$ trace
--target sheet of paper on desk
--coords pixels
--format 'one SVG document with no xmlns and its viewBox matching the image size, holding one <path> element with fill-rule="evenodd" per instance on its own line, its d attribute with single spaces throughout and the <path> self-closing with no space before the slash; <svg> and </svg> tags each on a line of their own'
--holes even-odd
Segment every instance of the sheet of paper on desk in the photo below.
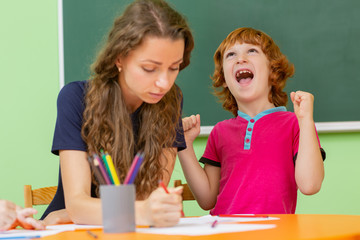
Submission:
<svg viewBox="0 0 360 240">
<path fill-rule="evenodd" d="M 90 225 L 72 224 L 61 224 L 59 225 L 50 225 L 45 228 L 48 229 L 56 230 L 67 231 L 84 230 L 95 229 L 100 229 L 104 228 L 100 225 Z"/>
<path fill-rule="evenodd" d="M 10 230 L 2 232 L 0 232 L 0 239 L 7 239 L 26 238 L 38 238 L 42 237 L 56 234 L 62 232 L 61 230 L 29 230 L 17 229 L 13 229 L 15 230 Z"/>
<path fill-rule="evenodd" d="M 207 215 L 200 217 L 196 217 L 182 218 L 180 219 L 180 223 L 188 224 L 207 223 L 211 223 L 215 221 L 216 220 L 219 222 L 247 222 L 260 221 L 279 220 L 279 218 L 273 217 L 266 217 L 268 218 L 260 217 L 223 217 L 208 215 Z"/>
<path fill-rule="evenodd" d="M 245 224 L 241 223 L 237 224 L 231 224 L 229 223 L 252 221 L 261 221 L 262 219 L 253 218 L 249 219 L 250 218 L 245 219 L 237 217 L 235 218 L 222 217 L 207 215 L 208 216 L 199 217 L 181 218 L 179 223 L 175 227 L 161 228 L 137 228 L 136 231 L 143 233 L 161 234 L 170 235 L 189 235 L 193 236 L 200 235 L 207 235 L 223 233 L 236 232 L 248 231 L 268 229 L 277 227 L 275 224 Z M 215 227 L 211 226 L 216 219 L 218 223 Z M 266 218 L 266 220 L 276 220 L 279 218 Z"/>
<path fill-rule="evenodd" d="M 274 228 L 277 226 L 274 224 L 244 224 L 240 223 L 238 224 L 220 223 L 213 227 L 209 224 L 193 224 L 189 225 L 179 224 L 173 227 L 163 228 L 137 228 L 135 232 L 155 234 L 174 235 L 187 235 L 191 236 L 206 235 L 218 234 L 222 233 L 239 232 L 248 231 L 261 230 Z"/>
</svg>

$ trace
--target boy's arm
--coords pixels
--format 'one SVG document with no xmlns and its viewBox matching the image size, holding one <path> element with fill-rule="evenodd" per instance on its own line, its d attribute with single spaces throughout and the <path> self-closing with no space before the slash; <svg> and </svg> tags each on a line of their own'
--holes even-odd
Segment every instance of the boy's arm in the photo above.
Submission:
<svg viewBox="0 0 360 240">
<path fill-rule="evenodd" d="M 313 106 L 314 98 L 312 94 L 306 92 L 298 91 L 296 93 L 292 92 L 291 95 L 291 99 L 294 105 L 294 110 L 298 119 L 300 131 L 298 155 L 295 164 L 295 177 L 297 185 L 302 193 L 308 195 L 315 194 L 320 190 L 322 182 L 324 178 L 324 167 L 315 127 L 315 124 L 313 118 Z"/>
<path fill-rule="evenodd" d="M 204 168 L 199 164 L 193 148 L 193 142 L 200 132 L 200 115 L 192 116 L 183 119 L 183 125 L 187 147 L 186 149 L 179 152 L 178 154 L 183 171 L 188 184 L 194 196 L 198 203 L 203 209 L 208 210 L 214 207 L 216 202 L 216 198 L 218 194 L 220 175 L 220 168 L 206 164 Z"/>
</svg>

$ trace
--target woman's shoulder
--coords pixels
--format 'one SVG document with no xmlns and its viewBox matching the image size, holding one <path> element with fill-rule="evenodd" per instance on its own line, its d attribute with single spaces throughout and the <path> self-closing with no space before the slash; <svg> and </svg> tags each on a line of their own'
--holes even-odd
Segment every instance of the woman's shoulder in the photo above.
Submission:
<svg viewBox="0 0 360 240">
<path fill-rule="evenodd" d="M 75 81 L 67 84 L 61 89 L 59 95 L 64 95 L 68 96 L 77 95 L 84 95 L 87 83 L 87 81 Z"/>
<path fill-rule="evenodd" d="M 76 82 L 71 82 L 66 85 L 60 90 L 57 101 L 58 103 L 58 107 L 63 107 L 61 106 L 68 107 L 73 106 L 73 107 L 77 106 L 77 108 L 81 108 L 82 110 L 84 103 L 84 98 L 86 90 L 87 81 L 74 81 Z"/>
</svg>

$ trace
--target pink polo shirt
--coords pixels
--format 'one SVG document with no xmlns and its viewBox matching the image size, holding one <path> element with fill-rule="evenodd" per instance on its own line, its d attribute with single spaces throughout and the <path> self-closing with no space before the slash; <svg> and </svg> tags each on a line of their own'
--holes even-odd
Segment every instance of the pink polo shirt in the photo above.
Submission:
<svg viewBox="0 0 360 240">
<path fill-rule="evenodd" d="M 297 186 L 295 180 L 294 158 L 298 151 L 299 131 L 298 121 L 294 113 L 286 111 L 286 107 L 278 107 L 262 112 L 253 118 L 239 111 L 236 118 L 225 120 L 216 124 L 210 134 L 204 154 L 200 161 L 204 163 L 222 167 L 219 192 L 216 204 L 210 213 L 214 215 L 221 214 L 249 213 L 262 214 L 270 214 L 295 213 L 297 198 Z"/>
</svg>

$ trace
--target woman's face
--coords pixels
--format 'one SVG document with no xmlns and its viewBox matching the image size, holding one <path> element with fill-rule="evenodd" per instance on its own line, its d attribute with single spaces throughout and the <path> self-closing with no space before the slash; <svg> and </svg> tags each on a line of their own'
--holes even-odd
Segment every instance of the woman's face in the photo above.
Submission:
<svg viewBox="0 0 360 240">
<path fill-rule="evenodd" d="M 165 94 L 171 89 L 179 72 L 179 67 L 183 60 L 184 48 L 184 39 L 173 40 L 169 38 L 149 37 L 145 37 L 140 45 L 133 50 L 125 57 L 118 57 L 116 61 L 116 66 L 121 69 L 118 79 L 125 101 L 131 112 L 135 111 L 143 102 L 154 104 L 160 101 Z"/>
</svg>

